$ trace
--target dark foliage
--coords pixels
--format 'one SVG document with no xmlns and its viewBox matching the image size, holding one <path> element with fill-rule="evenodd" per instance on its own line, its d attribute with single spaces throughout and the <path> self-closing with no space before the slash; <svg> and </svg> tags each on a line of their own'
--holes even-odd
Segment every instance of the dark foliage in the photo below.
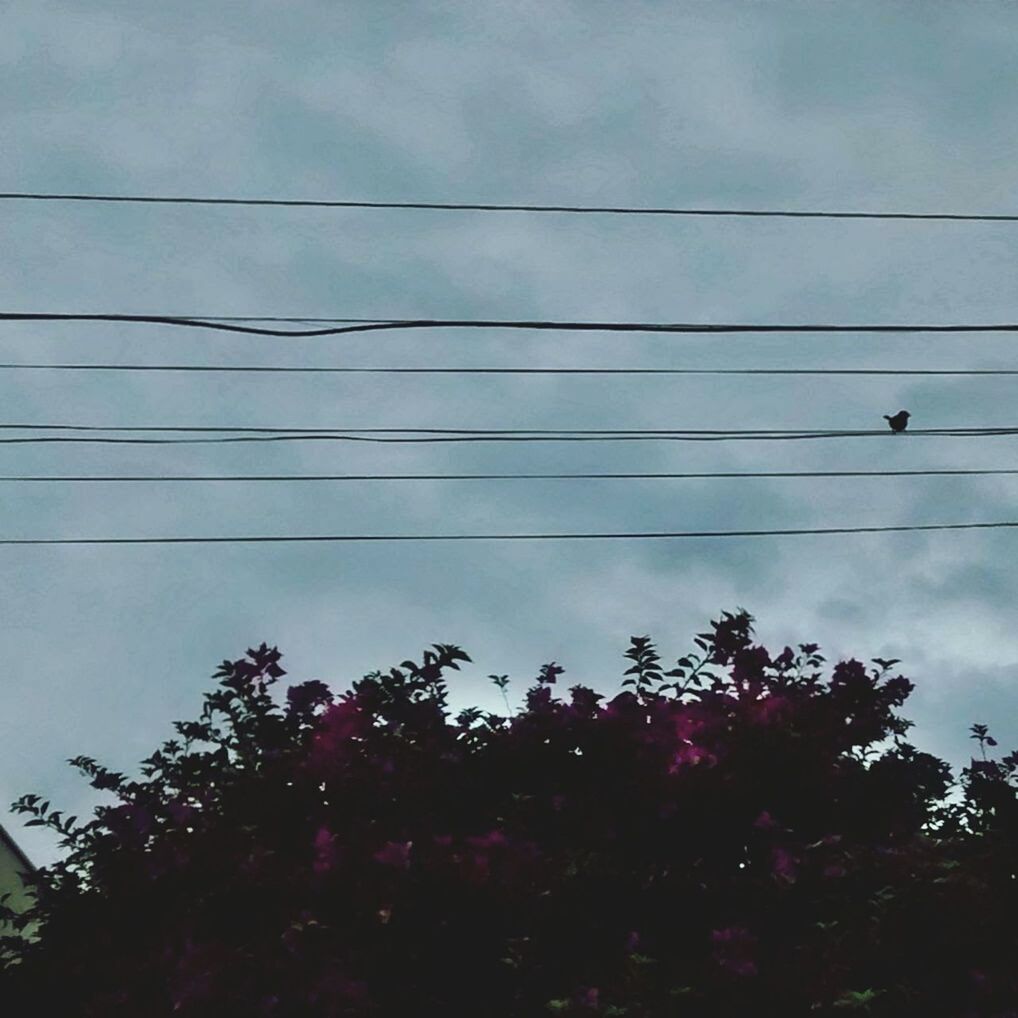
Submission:
<svg viewBox="0 0 1018 1018">
<path fill-rule="evenodd" d="M 448 718 L 444 674 L 469 658 L 455 646 L 441 645 L 389 672 L 368 675 L 337 699 L 317 680 L 290 688 L 281 708 L 268 689 L 283 673 L 278 652 L 264 645 L 221 667 L 198 721 L 176 724 L 177 734 L 142 764 L 143 780 L 131 780 L 81 756 L 71 763 L 116 801 L 81 825 L 27 795 L 14 808 L 61 833 L 68 855 L 39 874 L 37 907 L 16 922 L 38 924 L 38 939 L 8 941 L 15 958 L 0 975 L 0 1000 L 43 1014 L 97 1016 L 451 1016 L 625 1015 L 634 1018 L 749 1015 L 998 1018 L 1018 1015 L 1018 800 L 1014 789 L 1018 754 L 987 760 L 994 743 L 984 726 L 972 726 L 981 753 L 954 784 L 947 765 L 903 741 L 910 724 L 897 713 L 913 687 L 888 661 L 841 661 L 823 678 L 824 660 L 810 644 L 773 656 L 752 642 L 751 618 L 727 613 L 695 641 L 699 650 L 666 670 L 648 637 L 633 638 L 623 692 L 609 700 L 578 684 L 557 698 L 560 665 L 545 665 L 522 710 L 507 719 L 472 708 Z"/>
</svg>

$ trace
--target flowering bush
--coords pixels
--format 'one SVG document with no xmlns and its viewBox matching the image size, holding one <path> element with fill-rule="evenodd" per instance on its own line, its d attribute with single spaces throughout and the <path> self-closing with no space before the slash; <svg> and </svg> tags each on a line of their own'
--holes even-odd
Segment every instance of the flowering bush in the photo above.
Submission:
<svg viewBox="0 0 1018 1018">
<path fill-rule="evenodd" d="M 573 1015 L 658 1016 L 1018 1016 L 1018 796 L 1018 755 L 986 759 L 995 744 L 984 726 L 972 726 L 981 753 L 954 783 L 947 765 L 903 740 L 910 724 L 897 713 L 913 687 L 887 660 L 838 662 L 827 680 L 815 644 L 773 656 L 753 642 L 750 616 L 727 613 L 695 641 L 699 649 L 666 671 L 649 637 L 633 638 L 623 691 L 610 700 L 579 684 L 556 697 L 562 667 L 546 665 L 520 711 L 506 718 L 472 708 L 449 717 L 445 674 L 470 658 L 456 646 L 436 645 L 418 662 L 366 676 L 338 698 L 317 680 L 291 687 L 280 707 L 269 689 L 284 674 L 277 649 L 262 646 L 220 668 L 201 715 L 142 763 L 142 780 L 131 780 L 81 756 L 71 764 L 117 800 L 80 825 L 29 794 L 13 807 L 61 834 L 67 857 L 38 873 L 36 908 L 12 921 L 39 924 L 36 940 L 6 939 L 12 958 L 0 975 L 0 999 L 45 1013 L 90 1016 L 504 1016 Z"/>
</svg>

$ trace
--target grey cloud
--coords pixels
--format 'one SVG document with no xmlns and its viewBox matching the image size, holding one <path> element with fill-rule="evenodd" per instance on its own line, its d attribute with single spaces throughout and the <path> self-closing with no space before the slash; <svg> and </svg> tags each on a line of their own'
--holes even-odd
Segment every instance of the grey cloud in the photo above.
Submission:
<svg viewBox="0 0 1018 1018">
<path fill-rule="evenodd" d="M 5 77 L 2 187 L 283 196 L 1014 211 L 1014 12 L 981 6 L 742 4 L 489 3 L 417 5 L 249 4 L 240 18 L 231 4 L 11 3 L 0 48 Z M 910 709 L 917 743 L 964 761 L 968 723 L 991 719 L 1003 746 L 1018 739 L 1013 717 L 1012 533 L 629 544 L 0 550 L 6 640 L 0 793 L 38 790 L 79 811 L 91 801 L 61 760 L 83 751 L 127 769 L 195 710 L 215 663 L 262 639 L 281 645 L 295 681 L 317 675 L 341 685 L 440 640 L 463 643 L 478 662 L 452 683 L 457 702 L 500 702 L 484 676 L 509 671 L 517 695 L 545 660 L 560 660 L 568 679 L 616 689 L 628 635 L 649 631 L 675 657 L 721 608 L 753 610 L 766 646 L 816 640 L 831 656 L 895 656 L 919 685 Z M 807 223 L 9 205 L 1 222 L 0 307 L 259 314 L 625 318 L 657 320 L 995 321 L 1014 318 L 1012 267 L 1018 236 L 1013 227 L 948 224 Z M 886 379 L 286 378 L 14 374 L 0 374 L 6 419 L 107 423 L 584 427 L 866 427 L 903 405 L 925 426 L 1011 424 L 1010 381 Z M 319 487 L 3 488 L 0 532 L 13 535 L 708 528 L 999 518 L 1011 515 L 1013 481 L 871 480 Z M 978 367 L 1014 363 L 1011 337 L 839 337 L 675 338 L 436 332 L 314 341 L 255 340 L 131 327 L 1 325 L 2 358 L 256 363 Z M 362 471 L 795 469 L 1007 465 L 1012 440 L 888 440 L 884 442 L 688 446 L 99 448 L 0 448 L 0 471 Z M 33 855 L 52 859 L 53 844 L 8 823 Z"/>
</svg>

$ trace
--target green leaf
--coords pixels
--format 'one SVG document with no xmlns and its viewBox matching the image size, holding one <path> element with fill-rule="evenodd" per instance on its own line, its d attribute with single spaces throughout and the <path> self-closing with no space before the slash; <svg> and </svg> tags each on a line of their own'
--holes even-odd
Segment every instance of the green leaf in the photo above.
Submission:
<svg viewBox="0 0 1018 1018">
<path fill-rule="evenodd" d="M 649 956 L 636 953 L 632 953 L 629 957 L 633 964 L 642 965 L 657 964 L 658 959 Z"/>
<path fill-rule="evenodd" d="M 848 991 L 834 1001 L 833 1006 L 845 1009 L 868 1009 L 870 1004 L 885 991 L 880 990 L 866 989 L 859 991 Z"/>
</svg>

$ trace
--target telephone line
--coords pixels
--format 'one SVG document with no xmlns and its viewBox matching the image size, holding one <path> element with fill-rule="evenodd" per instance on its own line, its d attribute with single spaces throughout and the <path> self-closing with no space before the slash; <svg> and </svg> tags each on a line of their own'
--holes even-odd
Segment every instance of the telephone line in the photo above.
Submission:
<svg viewBox="0 0 1018 1018">
<path fill-rule="evenodd" d="M 429 367 L 375 366 L 301 366 L 137 364 L 0 363 L 0 370 L 116 371 L 121 372 L 243 373 L 370 374 L 563 375 L 610 375 L 615 376 L 674 375 L 855 376 L 1018 376 L 1016 369 L 881 369 L 759 368 L 723 369 L 715 368 L 584 368 L 562 367 Z"/>
<path fill-rule="evenodd" d="M 895 212 L 773 209 L 727 209 L 663 206 L 611 206 L 566 204 L 394 201 L 258 198 L 29 192 L 0 192 L 0 200 L 14 201 L 257 207 L 498 212 L 615 215 L 690 217 L 834 219 L 924 221 L 1018 222 L 1017 214 Z"/>
<path fill-rule="evenodd" d="M 684 442 L 785 441 L 880 437 L 886 440 L 900 440 L 902 436 L 886 431 L 776 431 L 772 432 L 626 431 L 574 430 L 527 432 L 439 429 L 361 429 L 326 431 L 310 429 L 279 434 L 270 428 L 250 428 L 246 433 L 194 438 L 120 438 L 101 434 L 15 437 L 0 437 L 0 445 L 65 444 L 182 445 L 263 443 L 305 441 L 341 441 L 380 444 L 425 444 L 499 442 L 512 443 L 555 442 L 581 442 L 674 441 Z M 1018 435 L 1018 428 L 992 429 L 918 429 L 905 433 L 912 436 L 969 438 Z M 163 428 L 109 429 L 97 428 L 96 431 L 189 432 L 234 432 L 240 429 L 194 428 Z M 32 431 L 62 426 L 29 426 Z"/>
<path fill-rule="evenodd" d="M 153 433 L 219 433 L 307 435 L 354 434 L 396 434 L 512 436 L 588 435 L 617 436 L 676 435 L 798 437 L 817 435 L 842 436 L 888 435 L 893 434 L 886 429 L 724 429 L 647 428 L 634 429 L 580 428 L 531 429 L 515 428 L 452 428 L 391 426 L 366 428 L 342 427 L 223 426 L 203 425 L 190 426 L 170 425 L 119 426 L 37 423 L 0 423 L 0 431 L 146 432 Z M 932 429 L 912 429 L 907 435 L 985 435 L 1018 433 L 1018 426 L 964 427 Z"/>
<path fill-rule="evenodd" d="M 2 538 L 0 542 L 2 546 L 78 545 L 226 544 L 257 543 L 447 542 L 619 540 L 734 538 L 749 537 L 922 532 L 1018 528 L 1018 521 L 993 521 L 993 522 L 845 527 L 649 532 L 548 533 L 367 535 L 283 535 L 251 536 L 102 538 Z"/>
<path fill-rule="evenodd" d="M 866 324 L 852 325 L 836 324 L 684 323 L 625 322 L 621 321 L 595 322 L 536 320 L 477 319 L 396 319 L 313 329 L 292 330 L 258 327 L 214 319 L 152 315 L 101 313 L 0 312 L 0 321 L 61 321 L 154 324 L 277 337 L 308 338 L 382 331 L 432 329 L 497 329 L 543 331 L 607 332 L 677 334 L 874 333 L 899 334 L 932 333 L 1018 333 L 1018 323 L 979 324 Z"/>
<path fill-rule="evenodd" d="M 504 436 L 511 437 L 588 435 L 593 436 L 702 435 L 728 437 L 802 438 L 807 436 L 860 437 L 871 435 L 893 435 L 886 428 L 861 430 L 825 428 L 797 429 L 763 428 L 401 428 L 283 428 L 272 425 L 55 425 L 48 423 L 0 423 L 0 431 L 77 432 L 138 432 L 270 435 L 426 435 Z M 904 434 L 910 435 L 1018 435 L 1018 426 L 1002 426 L 995 428 L 916 428 Z"/>
<path fill-rule="evenodd" d="M 468 474 L 338 474 L 183 475 L 0 475 L 0 483 L 41 482 L 153 483 L 228 482 L 283 482 L 298 481 L 323 482 L 478 481 L 527 480 L 605 480 L 638 479 L 756 479 L 904 477 L 1018 475 L 1018 469 L 932 468 L 933 469 L 796 471 L 706 472 L 667 472 Z"/>
</svg>

